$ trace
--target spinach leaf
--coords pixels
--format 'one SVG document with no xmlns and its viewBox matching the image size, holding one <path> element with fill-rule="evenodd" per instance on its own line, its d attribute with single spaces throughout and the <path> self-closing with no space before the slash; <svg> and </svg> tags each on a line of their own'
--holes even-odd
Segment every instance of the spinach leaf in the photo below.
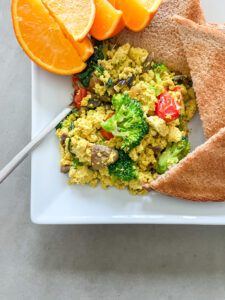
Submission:
<svg viewBox="0 0 225 300">
<path fill-rule="evenodd" d="M 108 89 L 109 88 L 113 85 L 113 83 L 112 78 L 110 77 L 106 85 Z"/>
<path fill-rule="evenodd" d="M 57 129 L 61 129 L 63 126 L 63 121 L 67 119 L 66 118 L 72 114 L 76 114 L 78 111 L 76 108 L 74 109 L 60 122 L 58 124 L 55 128 L 57 131 Z"/>
<path fill-rule="evenodd" d="M 96 64 L 98 65 L 95 65 L 95 70 L 96 70 L 102 75 L 104 75 L 104 69 L 100 64 Z"/>
<path fill-rule="evenodd" d="M 75 127 L 74 123 L 72 122 L 69 127 L 69 131 L 73 130 Z"/>
<path fill-rule="evenodd" d="M 73 165 L 76 170 L 78 166 L 82 166 L 84 164 L 78 161 L 80 160 L 77 159 L 75 154 L 71 152 L 71 138 L 69 138 L 68 145 L 68 150 L 71 155 L 72 155 L 73 159 Z"/>
<path fill-rule="evenodd" d="M 55 128 L 57 130 L 62 128 L 62 122 L 64 121 L 62 121 L 59 123 L 58 124 Z"/>
<path fill-rule="evenodd" d="M 102 50 L 102 44 L 101 44 L 97 47 L 95 47 L 95 50 L 92 56 L 88 59 L 87 64 L 87 66 L 85 70 L 78 75 L 80 80 L 84 87 L 88 87 L 91 77 L 92 79 L 92 74 L 95 69 L 95 65 L 96 66 L 99 59 L 104 59 L 104 56 Z"/>
<path fill-rule="evenodd" d="M 73 163 L 74 169 L 77 169 L 78 166 L 82 166 L 83 164 L 84 163 L 80 163 L 78 159 L 75 157 L 73 159 Z"/>
</svg>

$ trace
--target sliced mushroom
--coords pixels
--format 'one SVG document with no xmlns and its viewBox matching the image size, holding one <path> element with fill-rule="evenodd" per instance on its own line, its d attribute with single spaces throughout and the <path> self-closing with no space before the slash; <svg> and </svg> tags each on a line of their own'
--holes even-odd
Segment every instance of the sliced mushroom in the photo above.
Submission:
<svg viewBox="0 0 225 300">
<path fill-rule="evenodd" d="M 132 77 L 128 77 L 126 80 L 126 83 L 129 88 L 131 88 L 133 82 L 135 78 L 134 76 L 130 76 Z"/>
<path fill-rule="evenodd" d="M 116 43 L 111 46 L 111 50 L 118 49 L 121 45 L 118 43 Z"/>
<path fill-rule="evenodd" d="M 94 109 L 98 107 L 103 103 L 99 100 L 90 99 L 88 102 L 88 103 L 87 107 L 91 109 Z"/>
<path fill-rule="evenodd" d="M 104 103 L 104 106 L 106 110 L 112 110 L 113 109 L 112 104 L 108 103 Z"/>
<path fill-rule="evenodd" d="M 151 148 L 153 149 L 152 150 L 155 152 L 161 152 L 162 150 L 163 149 L 159 146 L 155 146 Z"/>
<path fill-rule="evenodd" d="M 124 79 L 117 81 L 116 85 L 120 87 L 124 86 L 126 82 L 126 80 Z"/>
<path fill-rule="evenodd" d="M 86 90 L 92 93 L 96 93 L 95 92 L 94 88 L 97 83 L 101 83 L 100 79 L 93 73 L 92 72 L 92 76 L 89 83 L 88 88 L 87 86 Z"/>
<path fill-rule="evenodd" d="M 68 137 L 68 135 L 64 133 L 61 135 L 61 145 L 64 146 L 65 144 L 65 142 Z"/>
<path fill-rule="evenodd" d="M 151 68 L 151 63 L 152 63 L 154 58 L 154 54 L 152 53 L 150 53 L 145 61 L 143 65 L 143 69 L 142 72 L 144 73 L 150 70 Z"/>
<path fill-rule="evenodd" d="M 107 146 L 101 145 L 92 145 L 91 163 L 94 170 L 99 170 L 117 161 L 119 157 L 118 151 Z"/>
<path fill-rule="evenodd" d="M 177 75 L 175 75 L 172 80 L 178 84 L 186 84 L 190 86 L 190 88 L 193 84 L 191 80 L 185 76 L 181 74 Z"/>
<path fill-rule="evenodd" d="M 93 98 L 97 100 L 100 100 L 104 102 L 111 102 L 111 100 L 109 96 L 105 95 L 99 96 L 101 95 L 95 94 L 93 94 Z"/>
<path fill-rule="evenodd" d="M 60 170 L 61 172 L 66 174 L 67 173 L 70 171 L 71 166 L 67 165 L 63 166 L 61 166 Z"/>
</svg>

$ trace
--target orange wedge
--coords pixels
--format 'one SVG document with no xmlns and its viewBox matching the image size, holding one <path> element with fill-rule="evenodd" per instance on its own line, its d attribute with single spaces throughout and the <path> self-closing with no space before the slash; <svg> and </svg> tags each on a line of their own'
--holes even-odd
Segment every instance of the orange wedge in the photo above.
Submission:
<svg viewBox="0 0 225 300">
<path fill-rule="evenodd" d="M 42 0 L 43 3 L 49 11 L 50 13 L 58 23 L 66 36 L 72 41 L 82 41 L 86 37 L 90 30 L 94 21 L 95 15 L 95 7 L 94 0 Z"/>
<path fill-rule="evenodd" d="M 150 23 L 157 11 L 161 4 L 162 0 L 115 0 L 116 4 L 116 8 L 122 11 L 123 13 L 125 23 L 128 28 L 133 31 L 138 32 L 142 30 Z"/>
<path fill-rule="evenodd" d="M 87 36 L 83 41 L 79 42 L 71 41 L 84 62 L 94 53 L 94 49 L 92 44 L 89 38 Z"/>
<path fill-rule="evenodd" d="M 123 15 L 121 11 L 116 9 L 106 0 L 95 0 L 96 12 L 95 19 L 92 27 L 90 33 L 95 39 L 100 40 L 104 40 L 112 37 L 120 32 L 125 26 L 124 20 L 123 19 Z"/>
<path fill-rule="evenodd" d="M 11 6 L 14 29 L 17 38 L 20 44 L 28 56 L 36 63 L 43 68 L 54 73 L 64 75 L 69 75 L 80 72 L 84 69 L 86 65 L 82 60 L 77 51 L 70 42 L 63 34 L 59 26 L 51 16 L 40 0 L 13 0 Z"/>
<path fill-rule="evenodd" d="M 113 6 L 115 7 L 116 3 L 116 0 L 108 0 L 108 3 L 109 1 L 112 5 Z"/>
</svg>

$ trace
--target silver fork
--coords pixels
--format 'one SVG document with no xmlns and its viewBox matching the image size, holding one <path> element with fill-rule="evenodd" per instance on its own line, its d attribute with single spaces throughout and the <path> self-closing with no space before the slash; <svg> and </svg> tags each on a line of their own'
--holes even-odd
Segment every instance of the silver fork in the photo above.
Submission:
<svg viewBox="0 0 225 300">
<path fill-rule="evenodd" d="M 67 107 L 50 122 L 47 126 L 30 141 L 13 159 L 0 171 L 0 185 L 16 168 L 33 150 L 52 130 L 56 127 L 59 122 L 63 119 L 71 112 L 73 108 L 69 107 Z"/>
</svg>

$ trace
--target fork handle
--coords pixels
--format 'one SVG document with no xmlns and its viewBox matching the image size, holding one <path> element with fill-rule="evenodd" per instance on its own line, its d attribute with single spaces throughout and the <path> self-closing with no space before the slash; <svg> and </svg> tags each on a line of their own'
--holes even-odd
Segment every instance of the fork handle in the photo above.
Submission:
<svg viewBox="0 0 225 300">
<path fill-rule="evenodd" d="M 68 107 L 67 107 L 39 133 L 15 156 L 0 172 L 0 185 L 16 168 L 32 151 L 52 130 L 56 127 L 59 122 L 63 119 L 71 112 L 72 108 Z"/>
</svg>

